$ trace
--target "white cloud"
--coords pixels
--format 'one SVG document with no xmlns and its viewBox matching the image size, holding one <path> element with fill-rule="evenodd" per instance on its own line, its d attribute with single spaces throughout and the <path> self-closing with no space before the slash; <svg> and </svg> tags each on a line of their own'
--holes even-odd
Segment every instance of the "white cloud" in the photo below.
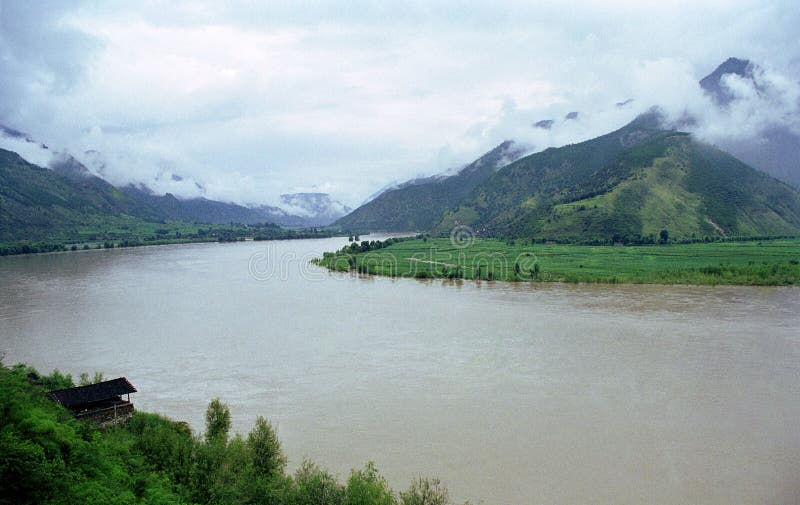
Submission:
<svg viewBox="0 0 800 505">
<path fill-rule="evenodd" d="M 48 149 L 43 148 L 40 144 L 34 142 L 26 141 L 25 139 L 8 136 L 0 133 L 0 149 L 16 152 L 24 159 L 31 163 L 44 167 L 48 166 L 53 157 L 53 153 Z"/>
<path fill-rule="evenodd" d="M 0 123 L 16 127 L 89 163 L 98 161 L 85 151 L 98 150 L 106 161 L 105 175 L 115 183 L 142 182 L 189 196 L 200 182 L 209 197 L 249 203 L 276 203 L 279 195 L 297 188 L 324 187 L 340 200 L 354 205 L 389 181 L 438 172 L 467 162 L 510 137 L 540 148 L 583 140 L 619 126 L 657 102 L 677 116 L 686 109 L 705 119 L 703 133 L 713 139 L 715 126 L 696 81 L 729 56 L 750 57 L 772 69 L 763 81 L 781 90 L 781 102 L 767 107 L 742 83 L 728 83 L 749 104 L 728 112 L 724 124 L 743 119 L 754 129 L 796 99 L 794 82 L 780 75 L 797 64 L 800 48 L 795 34 L 800 12 L 794 2 L 735 0 L 706 2 L 508 2 L 474 5 L 447 2 L 262 4 L 217 2 L 84 2 L 79 5 L 0 3 Z M 558 120 L 552 130 L 530 128 L 540 118 Z M 577 121 L 562 119 L 570 111 L 580 111 Z M 636 100 L 624 109 L 613 105 L 629 98 Z M 172 180 L 171 173 L 185 177 L 181 184 Z"/>
</svg>

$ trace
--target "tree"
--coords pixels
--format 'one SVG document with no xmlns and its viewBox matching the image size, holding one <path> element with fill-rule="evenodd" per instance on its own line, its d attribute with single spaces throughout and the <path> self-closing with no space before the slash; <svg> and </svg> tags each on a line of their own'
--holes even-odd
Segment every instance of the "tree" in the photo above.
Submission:
<svg viewBox="0 0 800 505">
<path fill-rule="evenodd" d="M 288 461 L 282 451 L 281 445 L 276 432 L 272 425 L 261 416 L 259 416 L 253 429 L 248 435 L 246 444 L 252 455 L 252 461 L 254 469 L 265 476 L 272 477 L 282 474 Z"/>
<path fill-rule="evenodd" d="M 50 391 L 74 387 L 74 383 L 71 375 L 69 374 L 64 375 L 57 369 L 55 369 L 50 376 L 41 376 L 41 382 L 46 391 Z"/>
<path fill-rule="evenodd" d="M 449 505 L 449 495 L 448 491 L 441 483 L 439 479 L 420 478 L 413 481 L 407 492 L 400 492 L 400 505 Z"/>
<path fill-rule="evenodd" d="M 669 234 L 667 230 L 663 229 L 659 234 L 660 238 L 660 244 L 664 244 L 668 243 L 669 238 Z"/>
<path fill-rule="evenodd" d="M 345 496 L 345 491 L 344 487 L 337 483 L 335 478 L 328 472 L 321 469 L 309 460 L 305 460 L 295 474 L 294 481 L 296 485 L 293 502 L 297 505 L 340 505 L 344 502 Z"/>
<path fill-rule="evenodd" d="M 209 404 L 206 414 L 206 431 L 205 435 L 206 441 L 210 443 L 218 441 L 227 442 L 228 433 L 231 427 L 231 417 L 229 408 L 227 404 L 221 402 L 220 398 L 214 398 Z"/>
<path fill-rule="evenodd" d="M 393 494 L 386 481 L 379 473 L 373 462 L 368 462 L 364 469 L 352 472 L 347 482 L 345 505 L 395 505 L 395 500 Z"/>
<path fill-rule="evenodd" d="M 79 380 L 79 386 L 83 386 L 100 383 L 104 381 L 103 372 L 95 372 L 93 378 L 90 379 L 88 373 L 80 373 Z"/>
</svg>

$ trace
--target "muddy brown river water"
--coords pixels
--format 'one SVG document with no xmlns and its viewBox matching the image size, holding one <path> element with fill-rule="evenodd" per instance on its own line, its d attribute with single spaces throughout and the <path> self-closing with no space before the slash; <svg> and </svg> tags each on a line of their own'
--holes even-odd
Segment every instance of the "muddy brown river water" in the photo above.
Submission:
<svg viewBox="0 0 800 505">
<path fill-rule="evenodd" d="M 275 422 L 292 468 L 308 457 L 345 479 L 351 469 L 373 460 L 395 489 L 404 489 L 416 475 L 439 476 L 457 499 L 503 505 L 530 503 L 797 503 L 800 499 L 800 288 L 539 285 L 391 279 L 330 273 L 307 263 L 310 258 L 347 242 L 339 239 L 183 245 L 0 258 L 0 347 L 6 363 L 27 362 L 44 371 L 103 371 L 107 377 L 125 375 L 140 391 L 132 397 L 137 407 L 187 421 L 201 431 L 208 400 L 218 396 L 231 405 L 235 429 L 246 434 L 259 414 Z"/>
</svg>

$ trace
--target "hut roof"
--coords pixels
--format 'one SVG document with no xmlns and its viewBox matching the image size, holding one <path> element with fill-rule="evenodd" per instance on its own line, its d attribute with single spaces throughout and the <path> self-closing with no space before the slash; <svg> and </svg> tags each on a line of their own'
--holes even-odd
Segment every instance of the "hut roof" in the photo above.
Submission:
<svg viewBox="0 0 800 505">
<path fill-rule="evenodd" d="M 99 383 L 54 391 L 48 393 L 48 397 L 68 408 L 73 406 L 107 400 L 125 394 L 134 393 L 138 391 L 134 387 L 126 378 L 122 377 L 116 379 L 105 381 Z"/>
</svg>

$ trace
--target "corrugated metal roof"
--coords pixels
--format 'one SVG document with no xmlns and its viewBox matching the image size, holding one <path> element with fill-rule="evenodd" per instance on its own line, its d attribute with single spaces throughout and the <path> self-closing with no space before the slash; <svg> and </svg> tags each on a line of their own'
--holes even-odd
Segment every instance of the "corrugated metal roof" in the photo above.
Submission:
<svg viewBox="0 0 800 505">
<path fill-rule="evenodd" d="M 125 377 L 119 378 L 89 385 L 59 390 L 48 393 L 48 397 L 69 408 L 78 405 L 102 401 L 126 394 L 138 392 L 135 388 Z"/>
</svg>

